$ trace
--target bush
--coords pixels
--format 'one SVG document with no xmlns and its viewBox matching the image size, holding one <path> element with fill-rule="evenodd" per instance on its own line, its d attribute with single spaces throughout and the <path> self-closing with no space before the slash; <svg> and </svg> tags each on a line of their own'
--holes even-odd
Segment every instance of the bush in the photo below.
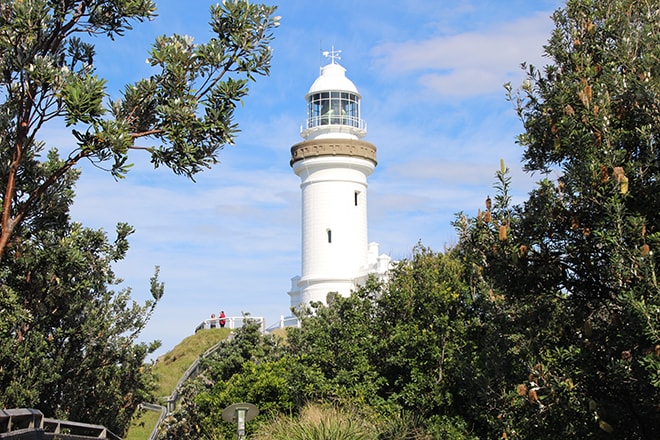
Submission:
<svg viewBox="0 0 660 440">
<path fill-rule="evenodd" d="M 274 418 L 271 423 L 261 426 L 255 434 L 250 437 L 256 440 L 374 440 L 379 439 L 377 427 L 366 419 L 358 412 L 335 408 L 315 404 L 307 405 L 303 408 L 299 417 L 285 416 L 279 416 Z"/>
</svg>

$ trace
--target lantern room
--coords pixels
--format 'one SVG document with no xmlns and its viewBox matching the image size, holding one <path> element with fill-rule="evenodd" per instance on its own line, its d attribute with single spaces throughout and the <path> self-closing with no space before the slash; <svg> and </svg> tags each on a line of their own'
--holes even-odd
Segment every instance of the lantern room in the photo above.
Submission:
<svg viewBox="0 0 660 440">
<path fill-rule="evenodd" d="M 351 80 L 346 77 L 344 68 L 336 62 L 338 51 L 332 51 L 330 57 L 331 63 L 321 68 L 321 74 L 311 86 L 306 96 L 307 106 L 307 118 L 301 129 L 301 135 L 305 140 L 331 138 L 361 139 L 366 135 L 366 124 L 360 117 L 360 94 Z"/>
</svg>

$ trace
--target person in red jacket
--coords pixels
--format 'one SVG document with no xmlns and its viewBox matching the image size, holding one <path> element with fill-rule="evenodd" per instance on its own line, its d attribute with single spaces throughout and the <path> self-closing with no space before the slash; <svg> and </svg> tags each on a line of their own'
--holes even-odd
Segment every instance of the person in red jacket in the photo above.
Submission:
<svg viewBox="0 0 660 440">
<path fill-rule="evenodd" d="M 224 328 L 226 323 L 226 320 L 224 319 L 226 315 L 225 315 L 224 311 L 221 311 L 219 315 L 219 324 L 221 328 Z"/>
</svg>

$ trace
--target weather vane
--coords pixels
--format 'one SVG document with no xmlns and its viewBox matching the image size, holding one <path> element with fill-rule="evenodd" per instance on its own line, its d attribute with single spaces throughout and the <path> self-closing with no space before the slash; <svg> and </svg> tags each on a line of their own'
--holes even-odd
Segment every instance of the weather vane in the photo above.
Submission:
<svg viewBox="0 0 660 440">
<path fill-rule="evenodd" d="M 323 54 L 325 57 L 330 59 L 332 64 L 334 64 L 336 60 L 341 60 L 340 53 L 343 51 L 339 50 L 334 50 L 334 44 L 331 48 L 331 51 L 324 51 Z"/>
</svg>

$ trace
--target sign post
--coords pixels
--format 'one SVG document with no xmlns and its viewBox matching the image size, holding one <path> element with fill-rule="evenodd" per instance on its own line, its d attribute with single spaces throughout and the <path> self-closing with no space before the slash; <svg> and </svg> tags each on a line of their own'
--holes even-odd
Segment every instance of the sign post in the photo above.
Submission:
<svg viewBox="0 0 660 440">
<path fill-rule="evenodd" d="M 254 404 L 246 403 L 237 403 L 229 406 L 222 411 L 222 419 L 228 422 L 237 424 L 237 431 L 238 439 L 241 440 L 245 439 L 245 432 L 246 434 L 245 424 L 256 417 L 259 413 L 258 409 Z"/>
</svg>

